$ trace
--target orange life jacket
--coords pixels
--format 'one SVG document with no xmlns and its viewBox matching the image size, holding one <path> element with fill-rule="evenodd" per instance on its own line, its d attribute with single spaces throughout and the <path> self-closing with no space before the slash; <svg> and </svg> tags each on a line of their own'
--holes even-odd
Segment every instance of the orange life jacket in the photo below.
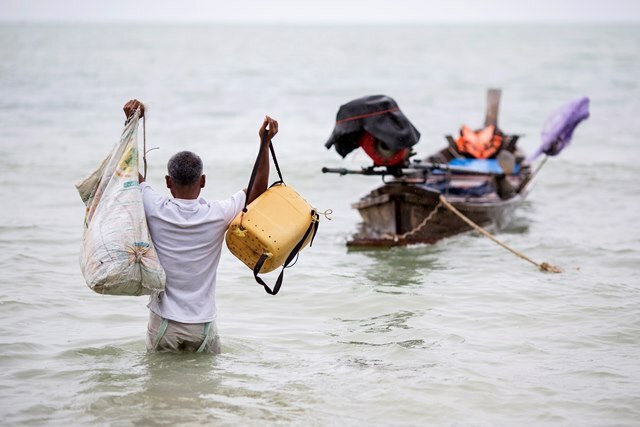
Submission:
<svg viewBox="0 0 640 427">
<path fill-rule="evenodd" d="M 478 159 L 486 159 L 490 158 L 496 154 L 502 145 L 502 137 L 500 133 L 495 131 L 495 125 L 490 125 L 478 131 L 474 131 L 465 125 L 463 125 L 460 131 L 461 135 L 456 141 L 456 147 L 459 153 L 466 154 Z"/>
</svg>

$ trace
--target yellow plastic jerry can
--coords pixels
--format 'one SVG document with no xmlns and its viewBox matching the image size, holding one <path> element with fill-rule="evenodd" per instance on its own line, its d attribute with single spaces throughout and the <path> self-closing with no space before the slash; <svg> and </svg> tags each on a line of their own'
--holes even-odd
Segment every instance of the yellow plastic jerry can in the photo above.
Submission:
<svg viewBox="0 0 640 427">
<path fill-rule="evenodd" d="M 313 237 L 318 216 L 315 209 L 308 204 L 294 189 L 281 182 L 272 186 L 247 206 L 246 210 L 237 215 L 229 226 L 226 236 L 226 243 L 232 254 L 253 270 L 262 256 L 267 257 L 258 273 L 268 273 L 283 265 L 296 246 L 304 239 L 298 251 L 307 246 Z"/>
</svg>

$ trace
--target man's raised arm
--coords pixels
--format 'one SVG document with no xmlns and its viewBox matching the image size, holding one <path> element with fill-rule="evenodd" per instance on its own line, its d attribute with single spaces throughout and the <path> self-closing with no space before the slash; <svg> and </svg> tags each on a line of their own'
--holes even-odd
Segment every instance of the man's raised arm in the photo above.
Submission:
<svg viewBox="0 0 640 427">
<path fill-rule="evenodd" d="M 257 166 L 256 176 L 254 182 L 253 188 L 251 190 L 251 194 L 247 194 L 247 204 L 249 204 L 263 193 L 267 188 L 268 184 L 270 163 L 269 154 L 269 144 L 278 131 L 278 122 L 267 115 L 259 131 L 259 135 L 261 143 L 259 150 L 260 162 Z M 262 137 L 266 131 L 267 133 L 267 138 L 263 141 Z"/>
</svg>

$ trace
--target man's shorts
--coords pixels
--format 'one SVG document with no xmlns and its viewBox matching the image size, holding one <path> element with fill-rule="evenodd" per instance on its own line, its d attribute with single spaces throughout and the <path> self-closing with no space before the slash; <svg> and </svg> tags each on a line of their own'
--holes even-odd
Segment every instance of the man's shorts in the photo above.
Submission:
<svg viewBox="0 0 640 427">
<path fill-rule="evenodd" d="M 220 354 L 220 340 L 215 322 L 205 323 L 190 324 L 177 322 L 172 320 L 165 319 L 150 311 L 146 340 L 146 346 L 148 351 L 166 352 L 174 352 L 178 353 L 187 352 L 201 352 L 213 354 Z"/>
</svg>

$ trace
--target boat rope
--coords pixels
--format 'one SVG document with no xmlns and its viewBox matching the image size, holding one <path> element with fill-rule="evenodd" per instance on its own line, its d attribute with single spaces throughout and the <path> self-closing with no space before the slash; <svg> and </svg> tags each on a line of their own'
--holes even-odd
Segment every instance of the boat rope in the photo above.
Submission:
<svg viewBox="0 0 640 427">
<path fill-rule="evenodd" d="M 457 209 L 447 200 L 445 196 L 440 195 L 440 201 L 444 206 L 477 231 L 489 238 L 499 245 L 513 253 L 519 257 L 529 262 L 538 267 L 539 270 L 545 272 L 562 273 L 561 269 L 546 262 L 538 263 L 534 261 L 525 255 L 500 241 L 484 229 L 472 221 Z"/>
<path fill-rule="evenodd" d="M 381 237 L 383 238 L 393 240 L 396 242 L 400 240 L 404 240 L 408 237 L 412 236 L 421 230 L 435 215 L 441 205 L 441 200 L 438 203 L 425 219 L 418 225 L 410 231 L 399 235 L 395 234 L 396 235 L 386 234 Z"/>
<path fill-rule="evenodd" d="M 339 120 L 336 121 L 336 124 L 344 123 L 345 122 L 352 121 L 375 116 L 381 115 L 392 112 L 399 111 L 399 107 L 394 107 L 389 109 L 388 109 L 370 113 L 358 115 Z"/>
</svg>

